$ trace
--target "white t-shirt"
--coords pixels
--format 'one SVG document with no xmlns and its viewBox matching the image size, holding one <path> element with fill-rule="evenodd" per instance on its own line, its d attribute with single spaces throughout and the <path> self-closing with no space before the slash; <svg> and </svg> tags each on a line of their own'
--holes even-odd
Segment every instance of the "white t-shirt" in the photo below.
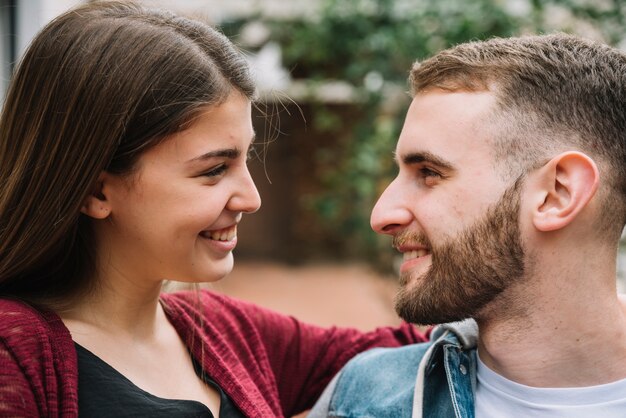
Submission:
<svg viewBox="0 0 626 418">
<path fill-rule="evenodd" d="M 475 402 L 476 418 L 488 418 L 501 417 L 512 418 L 516 417 L 525 418 L 626 418 L 626 379 L 602 385 L 577 388 L 538 388 L 522 385 L 507 379 L 491 370 L 478 358 L 477 373 L 477 382 Z"/>
</svg>

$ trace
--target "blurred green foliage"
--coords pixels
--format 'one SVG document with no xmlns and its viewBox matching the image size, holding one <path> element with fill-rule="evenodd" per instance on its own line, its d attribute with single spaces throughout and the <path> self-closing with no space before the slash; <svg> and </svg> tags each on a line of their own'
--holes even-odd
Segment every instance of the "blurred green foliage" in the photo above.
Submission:
<svg viewBox="0 0 626 418">
<path fill-rule="evenodd" d="M 303 210 L 313 211 L 320 221 L 314 228 L 323 228 L 345 241 L 346 255 L 381 261 L 379 257 L 388 258 L 380 247 L 388 247 L 388 241 L 381 241 L 369 229 L 369 215 L 377 197 L 395 174 L 392 154 L 409 101 L 408 94 L 400 94 L 401 99 L 393 105 L 392 92 L 406 92 L 406 80 L 410 66 L 415 60 L 430 56 L 442 49 L 465 41 L 559 30 L 596 38 L 615 45 L 626 39 L 626 0 L 327 0 L 323 0 L 318 14 L 287 20 L 258 15 L 252 18 L 270 30 L 268 39 L 281 45 L 284 65 L 295 79 L 306 79 L 310 81 L 341 80 L 351 83 L 358 99 L 351 105 L 358 108 L 361 117 L 356 120 L 345 121 L 321 103 L 315 105 L 310 127 L 330 135 L 340 135 L 342 124 L 351 123 L 350 139 L 320 147 L 313 156 L 321 168 L 318 191 L 303 197 L 301 203 Z M 230 37 L 239 32 L 249 21 L 226 22 L 223 29 Z"/>
</svg>

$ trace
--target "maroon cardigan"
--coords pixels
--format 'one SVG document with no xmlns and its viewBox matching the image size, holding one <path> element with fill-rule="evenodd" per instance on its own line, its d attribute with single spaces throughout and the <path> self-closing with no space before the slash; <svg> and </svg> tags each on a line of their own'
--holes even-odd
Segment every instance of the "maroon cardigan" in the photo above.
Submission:
<svg viewBox="0 0 626 418">
<path fill-rule="evenodd" d="M 292 317 L 279 314 L 252 304 L 207 291 L 163 294 L 161 300 L 169 319 L 205 371 L 227 393 L 247 417 L 288 417 L 310 408 L 334 374 L 354 355 L 369 348 L 380 346 L 396 346 L 425 341 L 427 337 L 410 325 L 404 324 L 398 328 L 380 328 L 367 334 L 353 329 L 323 328 L 302 323 Z M 77 358 L 71 335 L 58 316 L 51 311 L 39 311 L 21 302 L 0 299 L 0 417 L 78 417 L 77 388 Z"/>
</svg>

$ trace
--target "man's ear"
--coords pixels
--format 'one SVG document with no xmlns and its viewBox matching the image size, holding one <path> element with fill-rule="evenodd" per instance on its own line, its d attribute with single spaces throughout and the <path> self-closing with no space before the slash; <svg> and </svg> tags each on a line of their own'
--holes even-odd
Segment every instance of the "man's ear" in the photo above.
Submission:
<svg viewBox="0 0 626 418">
<path fill-rule="evenodd" d="M 108 185 L 108 173 L 102 172 L 99 176 L 93 189 L 86 197 L 84 200 L 80 210 L 84 214 L 95 219 L 104 219 L 108 217 L 111 211 L 110 202 L 107 198 L 106 189 Z"/>
<path fill-rule="evenodd" d="M 538 181 L 535 196 L 537 197 L 532 220 L 534 225 L 538 230 L 546 232 L 560 229 L 571 223 L 586 206 L 594 195 L 598 187 L 599 181 L 599 171 L 594 161 L 588 156 L 579 152 L 570 151 L 558 155 L 551 160 L 538 171 Z"/>
</svg>

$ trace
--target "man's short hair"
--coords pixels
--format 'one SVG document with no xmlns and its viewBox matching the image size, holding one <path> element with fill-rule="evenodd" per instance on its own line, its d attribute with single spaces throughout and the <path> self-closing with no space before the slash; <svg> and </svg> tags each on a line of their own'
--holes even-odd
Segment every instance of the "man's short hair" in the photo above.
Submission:
<svg viewBox="0 0 626 418">
<path fill-rule="evenodd" d="M 434 88 L 455 91 L 492 91 L 496 97 L 496 107 L 484 123 L 492 127 L 494 159 L 513 176 L 517 176 L 548 161 L 556 152 L 575 149 L 585 153 L 595 160 L 600 169 L 604 185 L 601 190 L 602 214 L 602 229 L 613 237 L 620 234 L 626 220 L 626 54 L 600 43 L 564 34 L 551 34 L 465 43 L 441 52 L 423 62 L 414 64 L 409 79 L 413 95 Z"/>
</svg>

